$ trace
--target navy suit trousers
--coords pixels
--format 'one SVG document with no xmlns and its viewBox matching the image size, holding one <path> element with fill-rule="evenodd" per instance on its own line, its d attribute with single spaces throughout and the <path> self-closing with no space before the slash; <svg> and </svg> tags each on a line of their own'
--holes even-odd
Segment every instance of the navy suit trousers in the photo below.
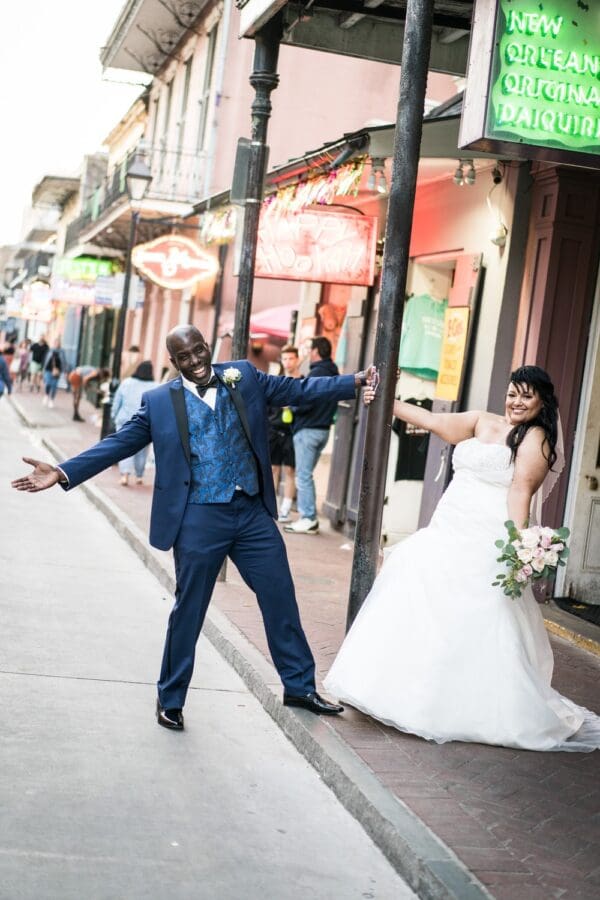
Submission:
<svg viewBox="0 0 600 900">
<path fill-rule="evenodd" d="M 259 496 L 251 497 L 237 490 L 231 502 L 216 504 L 188 504 L 174 548 L 176 579 L 176 601 L 170 615 L 158 688 L 160 703 L 165 708 L 183 708 L 193 671 L 196 645 L 219 571 L 226 557 L 230 557 L 248 586 L 255 592 L 263 618 L 270 652 L 286 691 L 294 695 L 301 695 L 315 690 L 315 663 L 301 624 L 284 542 L 278 529 Z"/>
</svg>

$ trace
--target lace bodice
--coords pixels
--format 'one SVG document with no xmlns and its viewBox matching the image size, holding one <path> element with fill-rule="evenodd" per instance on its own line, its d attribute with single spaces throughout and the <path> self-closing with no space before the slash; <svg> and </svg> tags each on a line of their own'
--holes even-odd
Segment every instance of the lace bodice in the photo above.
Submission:
<svg viewBox="0 0 600 900">
<path fill-rule="evenodd" d="M 456 474 L 462 471 L 471 473 L 481 480 L 508 487 L 512 480 L 514 467 L 510 458 L 510 448 L 503 444 L 495 443 L 486 443 L 474 437 L 463 441 L 456 445 L 453 456 L 453 467 Z"/>
</svg>

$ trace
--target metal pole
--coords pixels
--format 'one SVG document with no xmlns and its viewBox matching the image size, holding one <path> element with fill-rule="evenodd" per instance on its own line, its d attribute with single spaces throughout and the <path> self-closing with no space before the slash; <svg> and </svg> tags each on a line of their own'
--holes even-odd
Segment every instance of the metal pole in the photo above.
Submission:
<svg viewBox="0 0 600 900">
<path fill-rule="evenodd" d="M 213 294 L 214 310 L 214 316 L 211 341 L 210 343 L 211 351 L 214 355 L 218 334 L 219 322 L 221 313 L 224 275 L 224 269 L 228 253 L 228 245 L 224 243 L 220 245 L 218 249 L 219 271 L 216 280 Z"/>
<path fill-rule="evenodd" d="M 126 322 L 129 295 L 132 271 L 132 253 L 136 238 L 137 228 L 140 212 L 133 210 L 131 218 L 129 238 L 127 248 L 126 263 L 121 306 L 118 316 L 117 329 L 113 358 L 112 374 L 109 397 L 103 404 L 101 439 L 114 432 L 111 415 L 114 396 L 119 385 L 121 369 L 121 362 Z"/>
<path fill-rule="evenodd" d="M 405 25 L 391 185 L 388 208 L 381 290 L 374 359 L 380 370 L 381 379 L 378 398 L 369 409 L 363 464 L 347 620 L 349 628 L 374 582 L 379 554 L 379 543 L 390 441 L 392 413 L 406 283 L 428 67 L 431 43 L 434 0 L 408 0 Z"/>
<path fill-rule="evenodd" d="M 270 99 L 271 92 L 278 86 L 279 78 L 276 72 L 282 29 L 282 14 L 280 13 L 269 21 L 256 35 L 253 71 L 249 80 L 256 93 L 252 108 L 251 147 L 243 221 L 243 232 L 232 346 L 232 359 L 246 358 L 249 336 L 249 324 L 253 290 L 255 263 L 259 221 L 267 162 L 268 150 L 266 143 L 267 129 L 272 107 Z"/>
</svg>

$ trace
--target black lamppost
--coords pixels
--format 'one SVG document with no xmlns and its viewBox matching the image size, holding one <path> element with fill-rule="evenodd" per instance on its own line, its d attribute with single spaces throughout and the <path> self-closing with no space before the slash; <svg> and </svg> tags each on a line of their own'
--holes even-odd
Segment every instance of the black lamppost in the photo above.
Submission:
<svg viewBox="0 0 600 900">
<path fill-rule="evenodd" d="M 120 381 L 121 362 L 132 270 L 132 252 L 135 245 L 137 228 L 140 215 L 139 210 L 132 208 L 129 238 L 127 247 L 125 271 L 121 307 L 119 311 L 116 337 L 113 356 L 112 374 L 109 397 L 104 401 L 102 419 L 101 440 L 114 431 L 111 416 L 113 399 Z M 127 169 L 125 178 L 127 193 L 132 204 L 137 204 L 144 198 L 152 180 L 152 175 L 145 159 L 145 152 L 141 142 L 130 164 Z"/>
</svg>

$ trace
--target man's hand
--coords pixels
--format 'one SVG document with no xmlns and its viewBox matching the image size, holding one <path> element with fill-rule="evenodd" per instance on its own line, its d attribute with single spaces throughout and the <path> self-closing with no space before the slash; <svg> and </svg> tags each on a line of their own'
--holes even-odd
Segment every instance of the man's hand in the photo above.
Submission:
<svg viewBox="0 0 600 900">
<path fill-rule="evenodd" d="M 357 384 L 364 386 L 363 397 L 363 402 L 367 407 L 375 398 L 380 379 L 378 371 L 375 365 L 370 365 L 367 370 L 356 374 Z"/>
<path fill-rule="evenodd" d="M 24 457 L 22 461 L 34 467 L 32 472 L 28 475 L 12 481 L 11 486 L 16 489 L 21 491 L 36 492 L 48 489 L 53 486 L 61 480 L 61 476 L 58 470 L 51 465 L 42 461 Z"/>
<path fill-rule="evenodd" d="M 370 365 L 367 370 L 358 372 L 355 375 L 355 383 L 357 387 L 375 386 L 375 389 L 379 381 L 379 376 L 375 365 Z"/>
</svg>

